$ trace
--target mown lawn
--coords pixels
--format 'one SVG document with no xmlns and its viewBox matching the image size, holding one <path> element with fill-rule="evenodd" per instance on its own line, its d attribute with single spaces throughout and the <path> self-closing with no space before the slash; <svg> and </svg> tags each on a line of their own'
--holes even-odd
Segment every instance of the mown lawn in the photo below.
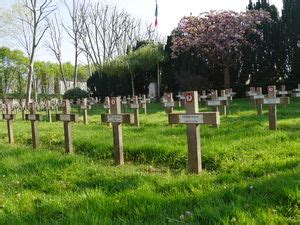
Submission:
<svg viewBox="0 0 300 225">
<path fill-rule="evenodd" d="M 202 162 L 204 170 L 201 175 L 191 175 L 186 170 L 187 155 L 186 126 L 171 126 L 167 124 L 167 117 L 158 104 L 149 105 L 148 115 L 141 114 L 141 128 L 130 126 L 123 126 L 125 161 L 125 166 L 114 167 L 113 162 L 112 129 L 104 124 L 100 124 L 100 113 L 104 111 L 98 106 L 89 113 L 90 124 L 86 126 L 81 122 L 73 125 L 75 155 L 66 155 L 64 151 L 63 128 L 61 122 L 40 122 L 41 149 L 31 150 L 30 122 L 20 121 L 20 114 L 14 124 L 16 144 L 7 145 L 6 122 L 0 120 L 0 224 L 155 224 L 295 224 L 300 223 L 299 209 L 300 153 L 300 101 L 292 98 L 292 104 L 286 107 L 278 107 L 278 131 L 268 131 L 267 109 L 262 117 L 256 116 L 256 112 L 248 100 L 234 100 L 230 109 L 231 115 L 221 118 L 221 129 L 205 126 L 201 127 Z"/>
</svg>

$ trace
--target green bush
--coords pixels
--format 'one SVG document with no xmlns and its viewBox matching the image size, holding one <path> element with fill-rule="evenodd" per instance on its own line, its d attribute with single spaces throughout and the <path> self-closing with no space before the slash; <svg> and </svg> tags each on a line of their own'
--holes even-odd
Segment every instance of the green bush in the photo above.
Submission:
<svg viewBox="0 0 300 225">
<path fill-rule="evenodd" d="M 81 89 L 77 87 L 78 88 L 69 89 L 71 90 L 66 91 L 63 97 L 65 99 L 67 99 L 74 100 L 74 101 L 78 99 L 87 98 L 89 97 L 89 93 L 87 91 L 81 90 Z"/>
</svg>

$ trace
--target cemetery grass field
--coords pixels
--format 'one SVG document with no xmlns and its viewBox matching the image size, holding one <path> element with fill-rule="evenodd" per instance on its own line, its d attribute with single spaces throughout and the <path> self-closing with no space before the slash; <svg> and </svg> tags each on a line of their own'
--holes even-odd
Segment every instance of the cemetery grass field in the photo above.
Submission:
<svg viewBox="0 0 300 225">
<path fill-rule="evenodd" d="M 112 129 L 104 124 L 100 124 L 100 115 L 103 111 L 101 105 L 89 112 L 89 125 L 85 126 L 82 122 L 73 125 L 74 140 L 75 155 L 65 155 L 64 150 L 63 127 L 62 122 L 39 122 L 41 145 L 40 150 L 32 150 L 31 145 L 31 133 L 30 122 L 21 121 L 19 114 L 14 124 L 15 144 L 8 146 L 7 141 L 6 121 L 0 121 L 0 224 L 139 224 L 300 224 L 299 208 L 300 148 L 300 101 L 294 98 L 287 107 L 278 106 L 278 131 L 269 131 L 267 110 L 264 106 L 264 115 L 259 117 L 248 99 L 233 101 L 230 108 L 230 115 L 221 117 L 220 129 L 201 125 L 202 164 L 205 171 L 200 175 L 189 174 L 186 169 L 187 158 L 186 125 L 168 125 L 167 116 L 158 103 L 148 106 L 148 115 L 140 114 L 141 129 L 127 125 L 123 125 L 125 165 L 117 167 L 113 165 Z"/>
</svg>

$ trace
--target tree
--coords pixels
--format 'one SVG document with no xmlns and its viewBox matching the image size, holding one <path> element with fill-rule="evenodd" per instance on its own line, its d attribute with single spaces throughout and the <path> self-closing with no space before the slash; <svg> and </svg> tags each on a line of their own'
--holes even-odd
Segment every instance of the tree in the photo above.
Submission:
<svg viewBox="0 0 300 225">
<path fill-rule="evenodd" d="M 74 88 L 77 87 L 78 77 L 78 63 L 79 55 L 81 54 L 82 50 L 80 47 L 81 40 L 82 36 L 81 32 L 84 27 L 83 26 L 84 10 L 86 9 L 85 2 L 81 4 L 80 1 L 76 0 L 72 0 L 72 5 L 69 5 L 66 0 L 64 0 L 64 5 L 65 5 L 68 12 L 68 14 L 71 20 L 71 25 L 69 25 L 65 23 L 63 23 L 63 27 L 64 27 L 67 33 L 72 40 L 74 48 L 74 63 L 73 80 L 73 84 Z"/>
<path fill-rule="evenodd" d="M 26 105 L 30 102 L 31 98 L 32 88 L 33 81 L 34 69 L 34 63 L 36 51 L 41 41 L 49 27 L 46 22 L 47 17 L 56 9 L 54 4 L 54 0 L 23 0 L 23 12 L 19 20 L 21 24 L 22 28 L 22 33 L 16 37 L 19 42 L 22 46 L 26 52 L 29 60 L 28 67 L 27 87 L 26 96 Z"/>
<path fill-rule="evenodd" d="M 25 91 L 25 77 L 24 75 L 27 71 L 26 65 L 28 60 L 27 59 L 24 55 L 23 52 L 16 50 L 13 51 L 8 48 L 4 47 L 0 47 L 0 91 L 3 99 L 5 99 L 6 95 L 9 91 L 13 91 L 19 95 L 17 96 L 21 97 Z"/>
<path fill-rule="evenodd" d="M 50 40 L 46 41 L 46 45 L 49 50 L 50 48 L 50 50 L 55 57 L 59 65 L 59 70 L 66 90 L 67 88 L 65 76 L 65 75 L 63 67 L 62 58 L 62 30 L 57 18 L 56 14 L 52 20 L 48 19 L 47 22 L 50 29 Z"/>
<path fill-rule="evenodd" d="M 264 10 L 269 12 L 273 23 L 263 23 L 256 28 L 262 33 L 262 38 L 255 35 L 251 35 L 248 37 L 248 41 L 254 44 L 256 48 L 251 48 L 251 46 L 244 46 L 242 49 L 242 56 L 238 68 L 239 74 L 236 80 L 243 84 L 248 83 L 255 86 L 263 86 L 271 83 L 275 83 L 280 81 L 284 81 L 286 77 L 285 64 L 285 47 L 283 44 L 285 34 L 283 33 L 280 19 L 278 11 L 274 5 L 270 5 L 266 0 L 258 0 L 254 3 L 250 2 L 248 6 L 248 10 Z"/>
<path fill-rule="evenodd" d="M 283 21 L 283 31 L 285 35 L 285 40 L 284 40 L 286 48 L 286 54 L 287 70 L 289 77 L 291 81 L 296 81 L 294 80 L 300 81 L 300 12 L 300 2 L 297 0 L 283 0 L 282 23 Z"/>
<path fill-rule="evenodd" d="M 262 34 L 255 28 L 263 22 L 271 20 L 268 12 L 252 10 L 245 12 L 239 13 L 231 11 L 212 11 L 208 13 L 204 13 L 197 17 L 195 16 L 184 17 L 180 22 L 173 34 L 173 44 L 172 48 L 173 52 L 173 57 L 175 57 L 180 53 L 189 51 L 197 56 L 219 65 L 223 68 L 224 78 L 224 87 L 228 89 L 231 85 L 230 78 L 230 68 L 236 65 L 241 56 L 241 49 L 245 44 L 252 45 L 247 39 L 248 35 L 252 34 L 260 36 Z"/>
</svg>

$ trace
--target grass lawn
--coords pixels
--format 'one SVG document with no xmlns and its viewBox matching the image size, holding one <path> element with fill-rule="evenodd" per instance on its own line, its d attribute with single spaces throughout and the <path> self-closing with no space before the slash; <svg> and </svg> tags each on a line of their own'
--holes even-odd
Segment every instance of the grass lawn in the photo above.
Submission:
<svg viewBox="0 0 300 225">
<path fill-rule="evenodd" d="M 140 115 L 141 128 L 130 126 L 123 126 L 125 165 L 117 167 L 113 165 L 112 129 L 104 124 L 100 124 L 100 116 L 103 107 L 98 106 L 89 112 L 89 125 L 85 126 L 82 122 L 73 125 L 75 155 L 66 155 L 64 151 L 63 126 L 61 122 L 43 122 L 39 124 L 41 143 L 40 150 L 31 150 L 31 123 L 20 120 L 20 114 L 14 123 L 15 145 L 7 145 L 6 121 L 0 121 L 0 224 L 118 224 L 295 224 L 300 223 L 299 201 L 300 161 L 300 100 L 293 99 L 288 107 L 278 106 L 278 131 L 268 131 L 268 117 L 266 107 L 263 116 L 258 117 L 249 100 L 233 100 L 228 117 L 222 116 L 220 129 L 207 126 L 201 126 L 202 163 L 204 170 L 201 175 L 190 175 L 186 169 L 187 158 L 186 125 L 170 126 L 167 122 L 167 116 L 158 104 L 153 104 L 148 107 L 148 115 Z"/>
</svg>

